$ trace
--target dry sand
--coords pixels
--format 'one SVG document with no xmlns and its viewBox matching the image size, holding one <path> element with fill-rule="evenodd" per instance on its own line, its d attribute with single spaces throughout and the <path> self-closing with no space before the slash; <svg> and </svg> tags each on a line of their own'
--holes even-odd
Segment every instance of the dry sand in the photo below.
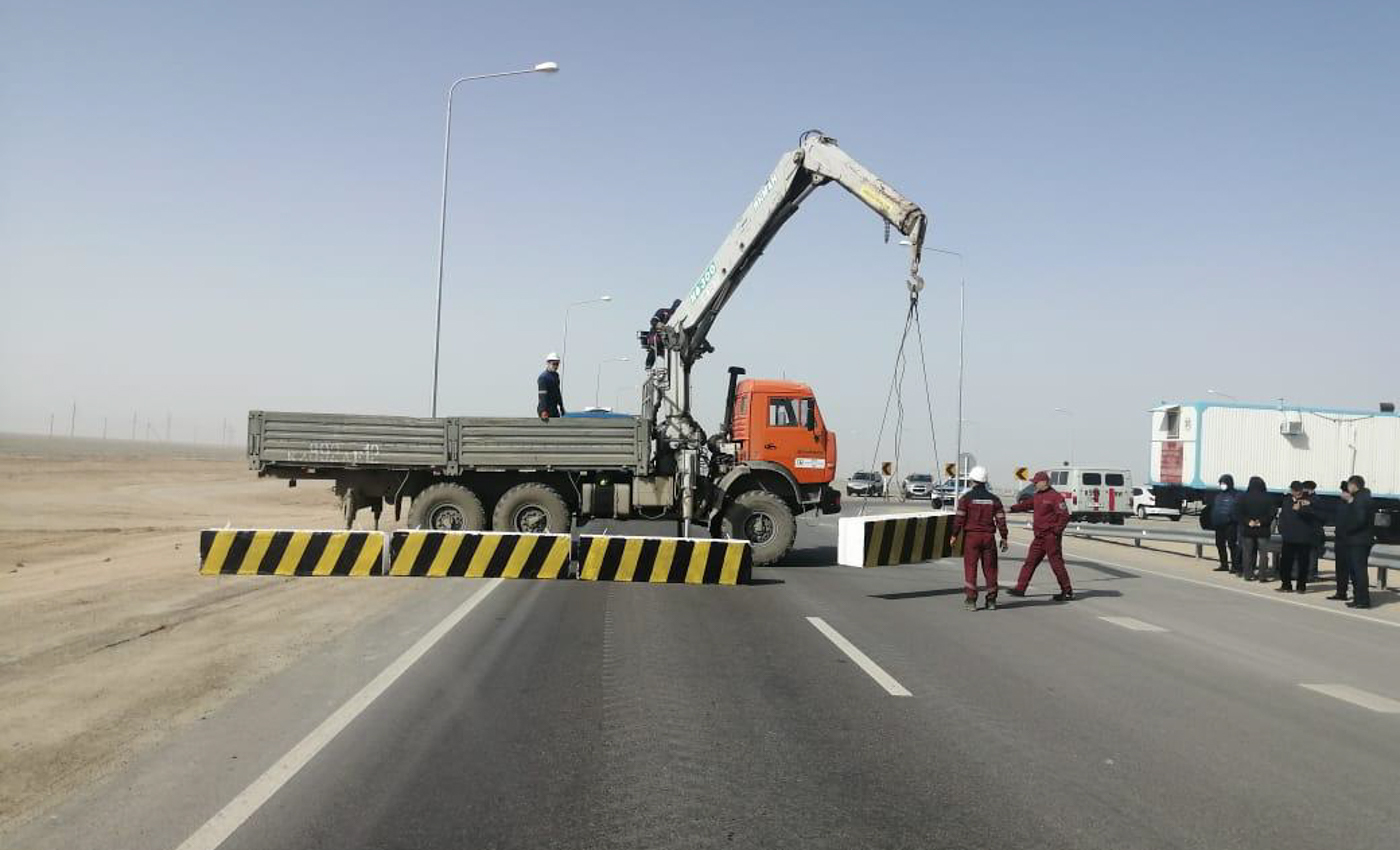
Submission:
<svg viewBox="0 0 1400 850">
<path fill-rule="evenodd" d="M 336 527 L 339 507 L 326 482 L 305 482 L 295 490 L 250 472 L 240 451 L 208 447 L 0 435 L 0 830 L 19 824 L 83 785 L 117 769 L 179 725 L 198 718 L 357 623 L 391 607 L 412 590 L 409 584 L 363 579 L 213 579 L 197 575 L 198 530 L 211 526 L 280 527 Z"/>
</svg>

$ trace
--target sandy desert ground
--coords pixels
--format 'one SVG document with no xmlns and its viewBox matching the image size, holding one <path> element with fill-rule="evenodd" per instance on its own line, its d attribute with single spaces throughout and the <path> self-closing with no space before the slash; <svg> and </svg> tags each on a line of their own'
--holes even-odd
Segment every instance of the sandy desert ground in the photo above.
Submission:
<svg viewBox="0 0 1400 850">
<path fill-rule="evenodd" d="M 249 472 L 240 450 L 200 446 L 0 435 L 0 831 L 30 818 L 84 784 L 113 771 L 179 725 L 191 722 L 363 619 L 388 609 L 412 590 L 407 584 L 361 579 L 204 578 L 197 574 L 198 530 L 214 526 L 335 527 L 339 511 L 328 484 L 313 482 L 294 489 Z"/>
</svg>

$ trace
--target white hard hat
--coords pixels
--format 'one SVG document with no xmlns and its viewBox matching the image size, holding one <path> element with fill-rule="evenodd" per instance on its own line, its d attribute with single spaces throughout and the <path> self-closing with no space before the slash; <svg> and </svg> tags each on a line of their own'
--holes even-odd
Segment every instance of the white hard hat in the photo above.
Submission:
<svg viewBox="0 0 1400 850">
<path fill-rule="evenodd" d="M 560 357 L 558 353 L 554 352 L 550 352 L 545 358 L 546 362 L 555 361 L 559 361 Z"/>
<path fill-rule="evenodd" d="M 977 466 L 972 468 L 968 474 L 969 479 L 974 482 L 983 483 L 987 483 L 987 472 L 985 467 Z"/>
</svg>

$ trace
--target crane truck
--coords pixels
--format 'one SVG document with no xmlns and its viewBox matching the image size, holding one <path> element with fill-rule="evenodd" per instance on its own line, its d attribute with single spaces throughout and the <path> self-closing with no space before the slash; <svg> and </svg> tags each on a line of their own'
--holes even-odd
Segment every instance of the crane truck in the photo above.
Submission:
<svg viewBox="0 0 1400 850">
<path fill-rule="evenodd" d="M 793 546 L 797 516 L 805 512 L 839 513 L 841 493 L 831 486 L 836 470 L 836 437 L 824 420 L 811 387 L 801 382 L 742 378 L 745 369 L 731 366 L 723 422 L 709 435 L 693 417 L 691 383 L 694 364 L 714 350 L 707 339 L 713 325 L 768 244 L 814 190 L 831 182 L 843 187 L 906 237 L 911 247 L 908 287 L 914 298 L 923 286 L 919 268 L 927 221 L 923 211 L 843 151 L 832 137 L 808 130 L 795 150 L 785 153 L 693 285 L 680 298 L 655 313 L 649 328 L 637 334 L 648 354 L 639 416 L 534 418 L 369 416 L 251 410 L 247 448 L 250 467 L 260 475 L 286 479 L 332 479 L 348 525 L 367 507 L 377 523 L 385 504 L 392 502 L 397 520 L 407 499 L 409 526 L 433 529 L 568 532 L 573 522 L 612 518 L 675 520 L 682 535 L 699 522 L 714 536 L 749 540 L 756 565 L 778 562 Z"/>
</svg>

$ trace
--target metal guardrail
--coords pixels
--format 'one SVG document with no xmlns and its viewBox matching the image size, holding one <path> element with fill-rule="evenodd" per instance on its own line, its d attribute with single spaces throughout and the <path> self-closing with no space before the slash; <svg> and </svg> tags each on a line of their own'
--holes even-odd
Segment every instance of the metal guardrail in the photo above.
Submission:
<svg viewBox="0 0 1400 850">
<path fill-rule="evenodd" d="M 1074 523 L 1066 528 L 1065 534 L 1084 539 L 1100 539 L 1118 541 L 1131 540 L 1135 547 L 1141 548 L 1145 542 L 1182 543 L 1194 545 L 1196 559 L 1205 559 L 1204 551 L 1207 546 L 1214 547 L 1215 541 L 1213 532 L 1202 530 L 1174 528 L 1153 529 L 1097 524 Z M 1377 569 L 1381 589 L 1388 587 L 1388 569 L 1400 569 L 1400 547 L 1379 545 L 1372 548 L 1369 564 Z M 1268 565 L 1276 570 L 1281 541 L 1272 537 L 1264 550 L 1270 560 Z M 1031 527 L 1029 523 L 1016 525 L 1028 531 Z M 1335 544 L 1334 538 L 1328 537 L 1327 544 Z"/>
</svg>

